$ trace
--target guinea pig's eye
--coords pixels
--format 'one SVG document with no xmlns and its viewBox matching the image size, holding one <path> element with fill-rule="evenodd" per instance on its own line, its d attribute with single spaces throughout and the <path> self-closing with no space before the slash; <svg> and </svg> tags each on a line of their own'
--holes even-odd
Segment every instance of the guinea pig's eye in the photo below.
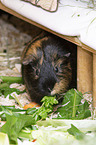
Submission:
<svg viewBox="0 0 96 145">
<path fill-rule="evenodd" d="M 59 71 L 58 67 L 55 67 L 54 69 L 56 73 Z"/>
<path fill-rule="evenodd" d="M 40 72 L 39 68 L 38 70 L 37 68 L 35 72 L 37 76 L 38 76 Z"/>
</svg>

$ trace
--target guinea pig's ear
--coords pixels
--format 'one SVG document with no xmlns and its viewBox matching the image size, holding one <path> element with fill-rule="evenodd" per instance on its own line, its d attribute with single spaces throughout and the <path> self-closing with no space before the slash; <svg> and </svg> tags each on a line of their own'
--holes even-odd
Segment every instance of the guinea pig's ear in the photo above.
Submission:
<svg viewBox="0 0 96 145">
<path fill-rule="evenodd" d="M 24 59 L 23 57 L 22 64 L 24 65 L 28 65 L 31 61 L 32 63 L 32 55 L 30 55 L 26 56 Z"/>
<path fill-rule="evenodd" d="M 69 57 L 71 55 L 70 51 L 69 53 L 67 53 L 63 56 Z"/>
</svg>

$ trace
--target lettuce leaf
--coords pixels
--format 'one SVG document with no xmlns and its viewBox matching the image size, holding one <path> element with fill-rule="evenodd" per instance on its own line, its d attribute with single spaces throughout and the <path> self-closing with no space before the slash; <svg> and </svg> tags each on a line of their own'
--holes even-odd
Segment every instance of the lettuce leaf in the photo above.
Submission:
<svg viewBox="0 0 96 145">
<path fill-rule="evenodd" d="M 96 120 L 78 120 L 64 119 L 51 119 L 47 118 L 46 120 L 41 121 L 41 120 L 37 122 L 37 124 L 41 129 L 42 125 L 43 127 L 47 127 L 50 126 L 55 128 L 56 130 L 61 131 L 67 131 L 70 127 L 71 129 L 71 124 L 72 124 L 76 127 L 80 129 L 83 133 L 86 133 L 88 131 L 92 131 L 90 132 L 94 131 L 92 132 L 96 131 Z"/>
<path fill-rule="evenodd" d="M 50 119 L 43 121 L 39 121 L 37 122 L 38 126 L 38 130 L 33 130 L 29 132 L 29 131 L 25 132 L 27 131 L 24 132 L 24 130 L 20 132 L 19 137 L 29 137 L 29 140 L 35 139 L 36 140 L 35 145 L 67 145 L 94 145 L 94 144 L 96 141 L 96 131 L 95 133 L 96 127 L 96 120 L 58 120 L 58 119 L 54 121 L 54 119 Z M 87 124 L 84 130 L 83 131 L 84 124 Z M 93 126 L 95 123 L 94 130 L 93 129 Z M 93 131 L 91 135 L 91 129 Z M 72 125 L 75 124 L 76 124 L 76 126 Z M 77 125 L 78 127 L 78 128 L 76 127 Z M 58 125 L 59 122 L 59 127 Z M 90 128 L 92 127 L 92 129 Z M 81 130 L 82 128 L 82 132 Z M 85 131 L 86 129 L 86 133 Z M 27 133 L 28 132 L 28 136 Z M 89 131 L 90 133 L 88 133 Z"/>
<path fill-rule="evenodd" d="M 9 140 L 7 134 L 3 133 L 0 132 L 0 145 L 9 145 Z"/>
<path fill-rule="evenodd" d="M 38 140 L 36 141 L 41 145 L 47 145 L 45 144 L 52 145 L 70 145 L 94 145 L 94 144 L 96 141 L 96 120 L 73 120 L 57 119 L 48 119 L 44 121 L 38 121 L 37 124 L 39 128 L 38 130 L 34 131 L 32 131 L 32 137 Z"/>
</svg>

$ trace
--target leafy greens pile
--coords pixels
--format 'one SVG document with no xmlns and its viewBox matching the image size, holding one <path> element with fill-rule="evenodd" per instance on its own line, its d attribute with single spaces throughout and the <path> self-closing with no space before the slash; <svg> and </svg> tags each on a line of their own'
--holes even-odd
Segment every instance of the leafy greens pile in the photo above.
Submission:
<svg viewBox="0 0 96 145">
<path fill-rule="evenodd" d="M 1 127 L 0 131 L 4 133 L 7 133 L 11 144 L 17 144 L 17 139 L 19 136 L 19 134 L 22 128 L 33 125 L 35 125 L 38 120 L 42 119 L 46 119 L 46 118 L 48 115 L 49 114 L 53 111 L 53 104 L 55 104 L 59 102 L 54 98 L 56 97 L 46 97 L 46 96 L 42 99 L 42 103 L 43 102 L 41 107 L 37 109 L 38 108 L 32 108 L 32 109 L 30 108 L 26 110 L 18 109 L 15 108 L 15 106 L 0 106 L 0 109 L 1 113 L 0 117 L 2 121 L 6 121 L 6 123 Z"/>
<path fill-rule="evenodd" d="M 33 139 L 32 132 L 30 136 L 29 130 L 33 131 L 32 130 L 36 129 L 37 133 L 38 128 L 37 128 L 33 125 L 36 125 L 38 121 L 43 120 L 47 121 L 46 120 L 46 118 L 54 118 L 58 121 L 58 119 L 74 119 L 74 120 L 78 119 L 83 119 L 91 116 L 91 112 L 89 109 L 89 105 L 88 101 L 84 100 L 86 101 L 83 103 L 81 103 L 81 101 L 83 98 L 83 97 L 82 93 L 74 89 L 70 89 L 63 97 L 63 100 L 61 104 L 58 103 L 55 96 L 54 97 L 48 96 L 46 96 L 41 100 L 42 104 L 39 108 L 33 107 L 35 108 L 29 108 L 26 110 L 22 109 L 16 109 L 15 106 L 0 106 L 0 115 L 1 121 L 5 121 L 6 123 L 0 128 L 0 132 L 6 133 L 8 136 L 11 145 L 12 144 L 17 144 L 17 138 L 28 136 L 26 137 L 31 140 Z M 10 92 L 15 91 L 19 93 L 19 91 L 15 89 L 16 90 L 12 90 L 9 86 L 10 83 L 14 83 L 12 79 L 11 82 L 7 82 L 7 84 L 3 79 L 3 82 L 5 82 L 0 85 L 5 85 L 5 88 L 3 87 L 0 88 L 0 92 L 4 94 L 6 98 L 6 89 L 7 87 L 7 94 Z M 67 131 L 70 133 L 70 134 L 75 136 L 75 135 L 72 130 L 75 130 L 76 132 L 76 127 L 75 129 L 71 129 Z M 20 78 L 15 80 L 21 83 L 22 81 Z M 78 130 L 77 128 L 77 133 L 78 131 L 80 135 L 81 134 L 81 138 L 83 135 Z M 74 126 L 71 126 L 71 128 L 74 128 Z M 53 120 L 55 119 L 51 119 Z M 27 131 L 26 130 L 27 127 Z M 26 132 L 28 131 L 28 133 Z M 31 139 L 30 137 L 31 135 Z"/>
</svg>

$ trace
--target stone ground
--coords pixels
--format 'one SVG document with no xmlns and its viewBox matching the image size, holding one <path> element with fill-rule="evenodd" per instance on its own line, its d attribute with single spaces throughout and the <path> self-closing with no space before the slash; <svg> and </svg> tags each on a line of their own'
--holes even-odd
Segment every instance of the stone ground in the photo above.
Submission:
<svg viewBox="0 0 96 145">
<path fill-rule="evenodd" d="M 12 71 L 16 68 L 15 67 L 20 70 L 20 66 L 16 64 L 20 64 L 21 62 L 21 55 L 24 48 L 27 42 L 31 41 L 30 40 L 41 32 L 41 29 L 38 28 L 28 23 L 13 16 L 9 14 L 2 11 L 0 11 L 0 75 L 11 75 L 16 76 L 21 75 L 16 72 Z"/>
</svg>

